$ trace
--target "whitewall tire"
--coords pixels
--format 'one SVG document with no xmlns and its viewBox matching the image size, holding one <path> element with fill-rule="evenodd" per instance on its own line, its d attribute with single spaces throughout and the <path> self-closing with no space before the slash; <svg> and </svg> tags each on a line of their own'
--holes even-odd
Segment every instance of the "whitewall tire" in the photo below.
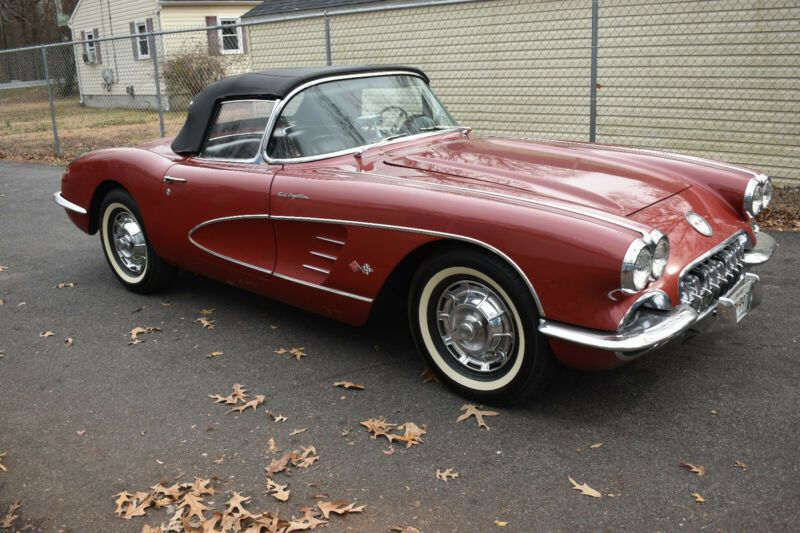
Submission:
<svg viewBox="0 0 800 533">
<path fill-rule="evenodd" d="M 555 360 L 545 339 L 537 330 L 539 316 L 532 295 L 515 271 L 501 259 L 479 250 L 463 247 L 456 247 L 426 260 L 413 278 L 410 294 L 409 316 L 412 333 L 418 348 L 426 362 L 446 383 L 464 395 L 487 403 L 504 404 L 522 401 L 542 389 L 549 381 L 555 368 Z"/>
<path fill-rule="evenodd" d="M 128 289 L 138 293 L 150 293 L 158 291 L 170 282 L 175 274 L 175 269 L 161 260 L 148 241 L 143 220 L 136 204 L 130 194 L 121 189 L 115 189 L 108 193 L 101 204 L 98 218 L 101 242 L 104 254 L 116 278 Z"/>
</svg>

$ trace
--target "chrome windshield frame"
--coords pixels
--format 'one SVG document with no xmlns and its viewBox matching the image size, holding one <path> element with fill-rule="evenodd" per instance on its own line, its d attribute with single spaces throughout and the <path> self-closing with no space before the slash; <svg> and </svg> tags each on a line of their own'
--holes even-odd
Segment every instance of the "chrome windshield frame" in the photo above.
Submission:
<svg viewBox="0 0 800 533">
<path fill-rule="evenodd" d="M 276 101 L 272 114 L 268 123 L 264 139 L 262 153 L 264 162 L 277 165 L 310 162 L 332 158 L 344 155 L 360 153 L 372 147 L 388 145 L 400 142 L 434 136 L 465 129 L 461 126 L 455 126 L 451 128 L 426 132 L 418 134 L 405 136 L 389 140 L 384 140 L 344 150 L 317 155 L 294 158 L 271 158 L 267 152 L 269 140 L 272 136 L 278 119 L 284 108 L 297 94 L 311 87 L 324 83 L 352 79 L 403 75 L 415 77 L 426 81 L 423 76 L 413 71 L 393 70 L 381 71 L 326 77 L 310 81 L 295 88 L 285 98 Z"/>
</svg>

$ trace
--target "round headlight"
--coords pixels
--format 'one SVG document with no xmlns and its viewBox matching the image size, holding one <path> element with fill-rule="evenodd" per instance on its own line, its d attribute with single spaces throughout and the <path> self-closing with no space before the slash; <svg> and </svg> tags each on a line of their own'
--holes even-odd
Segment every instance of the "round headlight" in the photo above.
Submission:
<svg viewBox="0 0 800 533">
<path fill-rule="evenodd" d="M 653 262 L 653 254 L 647 244 L 641 239 L 636 239 L 629 247 L 623 260 L 621 275 L 621 283 L 622 289 L 635 292 L 641 290 L 646 287 L 652 274 Z"/>
<path fill-rule="evenodd" d="M 753 214 L 757 215 L 761 212 L 763 205 L 763 185 L 759 183 L 756 187 L 753 195 L 752 204 Z"/>
<path fill-rule="evenodd" d="M 652 271 L 652 275 L 654 279 L 660 279 L 663 275 L 668 261 L 670 248 L 668 239 L 664 236 L 662 236 L 657 243 L 653 252 Z"/>
<path fill-rule="evenodd" d="M 745 189 L 743 201 L 743 208 L 746 216 L 753 217 L 757 216 L 768 205 L 772 195 L 772 187 L 770 179 L 764 175 L 760 175 L 750 179 Z"/>
<path fill-rule="evenodd" d="M 762 208 L 764 209 L 768 208 L 772 198 L 773 194 L 773 187 L 770 179 L 768 177 L 767 180 L 762 183 Z"/>
</svg>

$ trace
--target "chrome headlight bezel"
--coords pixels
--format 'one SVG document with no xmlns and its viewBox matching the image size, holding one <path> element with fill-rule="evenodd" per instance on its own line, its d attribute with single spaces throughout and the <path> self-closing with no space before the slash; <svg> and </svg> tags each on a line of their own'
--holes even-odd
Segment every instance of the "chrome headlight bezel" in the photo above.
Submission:
<svg viewBox="0 0 800 533">
<path fill-rule="evenodd" d="M 620 278 L 621 287 L 624 292 L 631 293 L 639 292 L 647 287 L 650 282 L 661 278 L 665 272 L 669 257 L 670 246 L 668 238 L 658 230 L 654 230 L 642 238 L 635 239 L 629 246 L 623 259 Z"/>
<path fill-rule="evenodd" d="M 638 292 L 645 288 L 650 281 L 652 270 L 652 248 L 643 240 L 637 237 L 629 246 L 623 259 L 620 278 L 622 290 L 630 292 Z"/>
<path fill-rule="evenodd" d="M 666 269 L 667 264 L 669 260 L 670 248 L 669 240 L 665 235 L 661 235 L 659 239 L 654 243 L 653 250 L 653 258 L 652 275 L 653 279 L 660 279 L 663 275 Z"/>
</svg>

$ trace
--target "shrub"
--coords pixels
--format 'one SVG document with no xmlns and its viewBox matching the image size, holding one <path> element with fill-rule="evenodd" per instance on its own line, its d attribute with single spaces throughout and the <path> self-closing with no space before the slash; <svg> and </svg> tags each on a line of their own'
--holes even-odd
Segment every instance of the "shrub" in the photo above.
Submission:
<svg viewBox="0 0 800 533">
<path fill-rule="evenodd" d="M 165 63 L 161 74 L 166 84 L 166 93 L 170 98 L 171 109 L 187 107 L 192 98 L 212 83 L 226 76 L 225 67 L 220 57 L 216 56 L 211 56 L 204 52 L 188 52 L 169 57 Z"/>
</svg>

